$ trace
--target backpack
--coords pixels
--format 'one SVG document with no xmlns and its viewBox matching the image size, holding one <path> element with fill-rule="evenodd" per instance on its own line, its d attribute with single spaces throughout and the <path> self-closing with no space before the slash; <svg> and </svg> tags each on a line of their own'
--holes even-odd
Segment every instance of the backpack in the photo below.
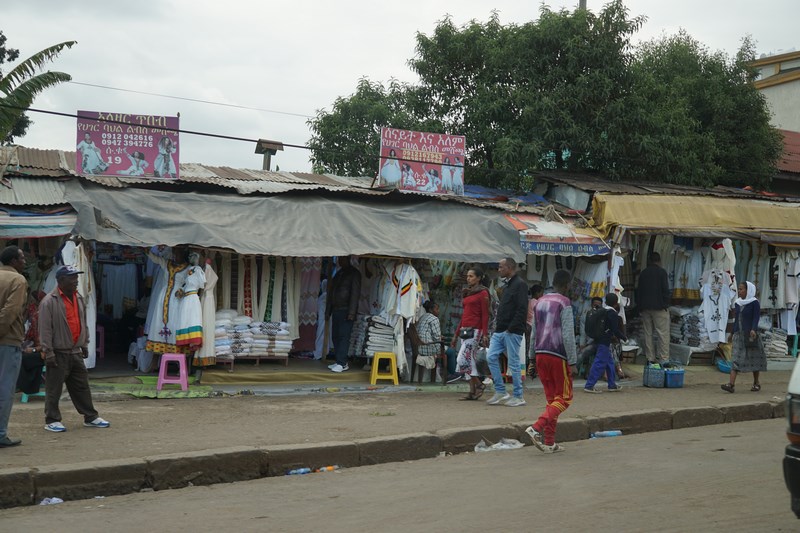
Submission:
<svg viewBox="0 0 800 533">
<path fill-rule="evenodd" d="M 601 307 L 599 308 L 589 310 L 586 316 L 584 326 L 584 331 L 587 336 L 595 340 L 604 335 L 607 330 L 607 310 Z"/>
</svg>

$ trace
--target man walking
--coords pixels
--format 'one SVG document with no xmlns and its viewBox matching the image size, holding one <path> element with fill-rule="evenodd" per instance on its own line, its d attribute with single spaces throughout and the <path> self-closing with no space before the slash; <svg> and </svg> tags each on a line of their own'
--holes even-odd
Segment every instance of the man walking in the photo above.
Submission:
<svg viewBox="0 0 800 533">
<path fill-rule="evenodd" d="M 600 389 L 595 388 L 596 383 L 605 372 L 607 376 L 608 392 L 619 392 L 622 387 L 616 384 L 616 367 L 610 346 L 614 339 L 627 340 L 620 327 L 618 296 L 613 293 L 606 295 L 606 304 L 609 308 L 602 308 L 598 311 L 602 313 L 602 332 L 598 332 L 597 336 L 593 339 L 596 346 L 596 356 L 589 372 L 588 378 L 584 388 L 584 392 L 593 393 L 600 393 Z"/>
<path fill-rule="evenodd" d="M 88 374 L 84 361 L 88 354 L 87 349 L 89 336 L 86 327 L 85 305 L 82 296 L 77 293 L 78 275 L 84 273 L 71 266 L 61 266 L 56 273 L 57 287 L 41 300 L 39 312 L 39 328 L 41 346 L 47 368 L 45 406 L 46 430 L 53 432 L 64 432 L 67 428 L 63 425 L 59 406 L 59 402 L 65 383 L 74 407 L 84 418 L 84 426 L 95 428 L 108 428 L 110 423 L 99 417 L 93 405 L 88 379 Z"/>
<path fill-rule="evenodd" d="M 566 296 L 571 280 L 571 274 L 564 270 L 559 270 L 554 274 L 553 283 L 555 291 L 540 298 L 535 308 L 535 340 L 533 340 L 538 374 L 543 386 L 547 404 L 537 421 L 526 430 L 534 445 L 541 451 L 548 453 L 562 452 L 564 448 L 555 442 L 555 437 L 558 418 L 570 405 L 573 398 L 572 377 L 575 371 L 576 358 L 575 325 L 570 299 Z"/>
<path fill-rule="evenodd" d="M 27 282 L 22 274 L 26 264 L 24 253 L 16 246 L 8 246 L 0 252 L 0 323 L 0 448 L 21 445 L 21 440 L 8 437 L 7 430 L 22 358 L 21 347 L 24 336 L 23 310 L 27 301 Z"/>
<path fill-rule="evenodd" d="M 644 353 L 649 363 L 663 363 L 669 360 L 669 343 L 670 321 L 668 309 L 670 302 L 670 292 L 667 272 L 661 266 L 661 255 L 655 252 L 649 255 L 648 265 L 640 274 L 638 284 L 638 296 L 637 305 L 642 320 Z M 654 348 L 653 338 L 654 332 L 657 338 L 657 342 Z"/>
<path fill-rule="evenodd" d="M 338 262 L 339 270 L 328 285 L 327 314 L 332 319 L 332 338 L 336 362 L 328 366 L 331 371 L 339 373 L 349 370 L 348 355 L 351 334 L 356 316 L 361 289 L 361 274 L 350 262 L 349 256 L 338 256 Z"/>
<path fill-rule="evenodd" d="M 502 294 L 496 317 L 496 329 L 491 338 L 487 358 L 488 363 L 494 383 L 495 393 L 487 402 L 488 405 L 497 405 L 503 403 L 508 407 L 525 406 L 520 368 L 519 350 L 526 327 L 528 300 L 527 296 L 528 292 L 527 284 L 517 275 L 517 263 L 511 258 L 504 258 L 499 262 L 498 271 L 501 277 L 508 280 Z M 499 358 L 502 353 L 506 354 L 509 368 L 512 374 L 513 386 L 513 397 L 509 396 L 506 390 L 499 364 Z"/>
</svg>

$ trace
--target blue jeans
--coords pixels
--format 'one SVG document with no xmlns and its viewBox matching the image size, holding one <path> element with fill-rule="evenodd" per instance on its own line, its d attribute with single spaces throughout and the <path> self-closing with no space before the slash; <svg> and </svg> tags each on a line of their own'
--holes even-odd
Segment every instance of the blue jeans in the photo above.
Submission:
<svg viewBox="0 0 800 533">
<path fill-rule="evenodd" d="M 0 345 L 0 439 L 6 438 L 8 424 L 16 390 L 16 385 L 19 373 L 22 356 L 20 346 L 4 345 Z"/>
<path fill-rule="evenodd" d="M 595 358 L 589 373 L 585 387 L 587 389 L 593 388 L 602 375 L 606 372 L 608 381 L 608 387 L 612 389 L 616 388 L 615 377 L 616 379 L 616 370 L 612 354 L 609 345 L 598 344 Z"/>
<path fill-rule="evenodd" d="M 508 362 L 508 366 L 512 374 L 513 384 L 513 396 L 523 398 L 523 389 L 520 370 L 519 357 L 519 350 L 523 335 L 506 332 L 497 332 L 492 335 L 487 355 L 487 359 L 494 383 L 495 391 L 501 394 L 506 393 L 506 389 L 499 363 L 499 358 L 502 353 L 506 354 Z"/>
</svg>

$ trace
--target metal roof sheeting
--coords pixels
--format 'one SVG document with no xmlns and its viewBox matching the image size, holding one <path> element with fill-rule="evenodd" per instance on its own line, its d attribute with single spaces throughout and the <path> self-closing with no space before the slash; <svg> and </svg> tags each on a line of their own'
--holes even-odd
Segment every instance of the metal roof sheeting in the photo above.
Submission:
<svg viewBox="0 0 800 533">
<path fill-rule="evenodd" d="M 7 178 L 0 186 L 0 205 L 19 206 L 28 205 L 32 206 L 63 205 L 67 203 L 64 197 L 64 186 L 61 181 L 52 179 L 31 178 L 19 177 Z"/>
</svg>

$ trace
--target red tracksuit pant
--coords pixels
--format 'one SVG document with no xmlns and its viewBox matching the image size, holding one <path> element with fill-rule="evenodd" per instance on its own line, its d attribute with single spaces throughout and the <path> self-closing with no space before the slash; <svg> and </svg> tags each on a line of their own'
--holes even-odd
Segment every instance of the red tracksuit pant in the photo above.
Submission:
<svg viewBox="0 0 800 533">
<path fill-rule="evenodd" d="M 565 411 L 571 404 L 573 397 L 572 376 L 566 360 L 549 354 L 536 353 L 536 363 L 538 375 L 543 386 L 547 404 L 544 410 L 533 425 L 534 429 L 544 435 L 544 445 L 553 445 L 555 441 L 555 434 L 559 415 Z"/>
</svg>

